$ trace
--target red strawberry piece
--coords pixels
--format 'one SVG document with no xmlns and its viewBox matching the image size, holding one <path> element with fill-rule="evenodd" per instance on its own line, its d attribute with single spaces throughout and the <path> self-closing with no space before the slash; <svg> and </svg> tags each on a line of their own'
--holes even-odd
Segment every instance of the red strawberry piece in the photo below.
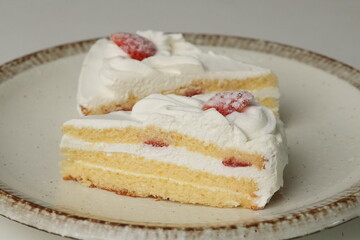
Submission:
<svg viewBox="0 0 360 240">
<path fill-rule="evenodd" d="M 144 144 L 151 145 L 154 147 L 168 147 L 169 145 L 168 143 L 157 140 L 148 140 L 144 142 Z"/>
<path fill-rule="evenodd" d="M 238 160 L 234 157 L 230 157 L 232 158 L 228 158 L 222 161 L 222 163 L 224 166 L 231 167 L 248 167 L 252 166 L 252 163 L 244 162 Z"/>
<path fill-rule="evenodd" d="M 140 61 L 148 57 L 155 55 L 155 54 L 157 50 L 155 44 L 151 41 L 139 35 L 130 33 L 115 33 L 110 36 L 111 40 L 132 58 Z"/>
<path fill-rule="evenodd" d="M 218 93 L 209 99 L 204 105 L 202 109 L 205 110 L 212 108 L 214 108 L 220 113 L 224 116 L 226 116 L 231 113 L 236 111 L 237 112 L 241 112 L 247 107 L 254 97 L 253 96 L 250 92 L 242 90 L 238 91 L 222 92 Z"/>
</svg>

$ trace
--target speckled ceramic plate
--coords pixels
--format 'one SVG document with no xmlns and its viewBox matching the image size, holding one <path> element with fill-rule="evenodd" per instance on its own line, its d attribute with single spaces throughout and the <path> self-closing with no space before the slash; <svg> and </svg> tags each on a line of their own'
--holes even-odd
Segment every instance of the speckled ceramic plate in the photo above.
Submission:
<svg viewBox="0 0 360 240">
<path fill-rule="evenodd" d="M 0 67 L 0 214 L 14 220 L 49 232 L 81 239 L 239 239 L 247 237 L 254 238 L 289 238 L 307 234 L 330 227 L 360 215 L 360 71 L 339 62 L 305 50 L 265 41 L 235 37 L 193 34 L 186 34 L 187 39 L 205 48 L 270 68 L 279 76 L 281 87 L 281 116 L 286 125 L 289 149 L 290 161 L 285 171 L 285 187 L 276 194 L 264 210 L 254 211 L 242 209 L 223 209 L 120 196 L 101 190 L 85 188 L 74 182 L 61 180 L 58 169 L 60 132 L 59 128 L 64 121 L 77 116 L 75 98 L 78 75 L 85 53 L 94 40 L 73 43 L 45 50 L 17 59 Z"/>
</svg>

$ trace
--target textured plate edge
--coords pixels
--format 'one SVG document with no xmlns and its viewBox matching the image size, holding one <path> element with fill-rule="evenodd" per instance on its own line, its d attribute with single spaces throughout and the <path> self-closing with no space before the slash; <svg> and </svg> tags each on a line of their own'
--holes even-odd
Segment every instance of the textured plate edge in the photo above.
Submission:
<svg viewBox="0 0 360 240">
<path fill-rule="evenodd" d="M 184 237 L 197 238 L 223 236 L 228 238 L 256 236 L 263 232 L 273 232 L 275 237 L 289 238 L 311 233 L 333 225 L 336 225 L 360 215 L 360 183 L 357 184 L 345 191 L 334 196 L 331 201 L 321 201 L 305 208 L 290 212 L 275 219 L 261 221 L 254 223 L 231 224 L 226 226 L 202 227 L 161 226 L 154 224 L 127 224 L 105 221 L 72 215 L 38 205 L 29 201 L 17 197 L 0 188 L 0 214 L 16 221 L 65 236 L 87 238 L 83 234 L 86 232 L 91 233 L 88 237 L 101 233 L 98 238 L 108 239 L 112 238 L 135 236 L 139 238 L 147 238 L 151 236 L 163 239 Z M 225 47 L 242 49 L 261 52 L 295 60 L 322 70 L 350 83 L 360 90 L 360 71 L 353 67 L 325 56 L 303 49 L 283 44 L 267 41 L 233 36 L 185 33 L 185 37 L 190 41 L 198 45 Z M 91 39 L 62 45 L 42 50 L 22 57 L 6 63 L 0 66 L 0 84 L 18 74 L 36 66 L 62 58 L 86 52 L 96 39 Z M 287 224 L 305 224 L 307 228 L 298 228 L 299 232 L 286 233 Z M 58 224 L 51 224 L 54 229 L 50 231 L 48 221 L 54 221 Z M 63 224 L 63 231 L 59 231 L 59 224 Z M 82 235 L 78 231 L 82 225 Z M 74 229 L 69 226 L 76 226 Z M 131 235 L 122 235 L 126 233 Z"/>
</svg>

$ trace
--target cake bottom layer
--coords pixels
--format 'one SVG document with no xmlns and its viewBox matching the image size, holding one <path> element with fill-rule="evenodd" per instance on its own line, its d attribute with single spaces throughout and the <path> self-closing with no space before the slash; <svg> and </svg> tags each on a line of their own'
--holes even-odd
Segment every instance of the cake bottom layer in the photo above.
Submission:
<svg viewBox="0 0 360 240">
<path fill-rule="evenodd" d="M 174 179 L 148 174 L 141 174 L 118 169 L 104 167 L 79 160 L 77 161 L 65 161 L 61 162 L 62 173 L 64 180 L 75 180 L 88 187 L 94 187 L 114 192 L 118 194 L 136 197 L 153 197 L 159 199 L 165 199 L 185 203 L 199 204 L 217 207 L 235 207 L 240 206 L 253 209 L 260 209 L 253 201 L 251 194 L 247 194 L 243 192 L 237 192 L 224 188 L 205 186 Z"/>
</svg>

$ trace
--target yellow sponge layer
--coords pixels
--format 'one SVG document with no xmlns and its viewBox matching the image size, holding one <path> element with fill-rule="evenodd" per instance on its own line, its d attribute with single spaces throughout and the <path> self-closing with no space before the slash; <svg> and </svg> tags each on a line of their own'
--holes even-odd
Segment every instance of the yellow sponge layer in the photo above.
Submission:
<svg viewBox="0 0 360 240">
<path fill-rule="evenodd" d="M 61 173 L 65 180 L 76 180 L 88 187 L 95 187 L 115 192 L 119 194 L 140 197 L 153 197 L 186 203 L 201 204 L 218 207 L 231 207 L 242 206 L 246 208 L 259 209 L 253 201 L 256 196 L 254 193 L 258 188 L 256 183 L 251 179 L 237 179 L 214 175 L 198 171 L 192 171 L 184 167 L 143 159 L 143 158 L 121 153 L 109 156 L 105 153 L 101 152 L 85 152 L 81 150 L 69 149 L 63 149 L 63 155 L 69 159 L 60 163 L 62 169 Z M 105 167 L 102 169 L 94 167 L 94 165 Z"/>
<path fill-rule="evenodd" d="M 275 98 L 269 97 L 267 98 L 262 98 L 258 99 L 258 102 L 263 105 L 270 109 L 276 114 L 278 113 L 279 104 L 277 99 Z"/>
<path fill-rule="evenodd" d="M 246 90 L 250 91 L 255 90 L 271 87 L 278 87 L 278 81 L 276 75 L 272 74 L 268 74 L 259 77 L 243 79 L 215 79 L 211 80 L 207 79 L 201 79 L 195 80 L 190 84 L 176 89 L 160 92 L 163 94 L 168 94 L 187 95 L 188 92 L 195 91 L 202 91 L 202 93 L 206 93 L 226 91 Z"/>
<path fill-rule="evenodd" d="M 148 175 L 153 175 L 165 178 L 170 178 L 181 181 L 185 181 L 192 184 L 199 184 L 203 186 L 222 188 L 225 188 L 231 191 L 242 193 L 245 193 L 253 197 L 256 197 L 255 193 L 258 189 L 257 185 L 250 179 L 237 179 L 234 177 L 228 177 L 220 176 L 200 171 L 192 170 L 186 167 L 158 161 L 126 153 L 110 153 L 95 151 L 88 151 L 71 148 L 63 148 L 61 151 L 62 156 L 69 161 L 75 162 L 79 160 L 92 164 L 114 169 L 120 169 L 129 172 Z"/>
</svg>

